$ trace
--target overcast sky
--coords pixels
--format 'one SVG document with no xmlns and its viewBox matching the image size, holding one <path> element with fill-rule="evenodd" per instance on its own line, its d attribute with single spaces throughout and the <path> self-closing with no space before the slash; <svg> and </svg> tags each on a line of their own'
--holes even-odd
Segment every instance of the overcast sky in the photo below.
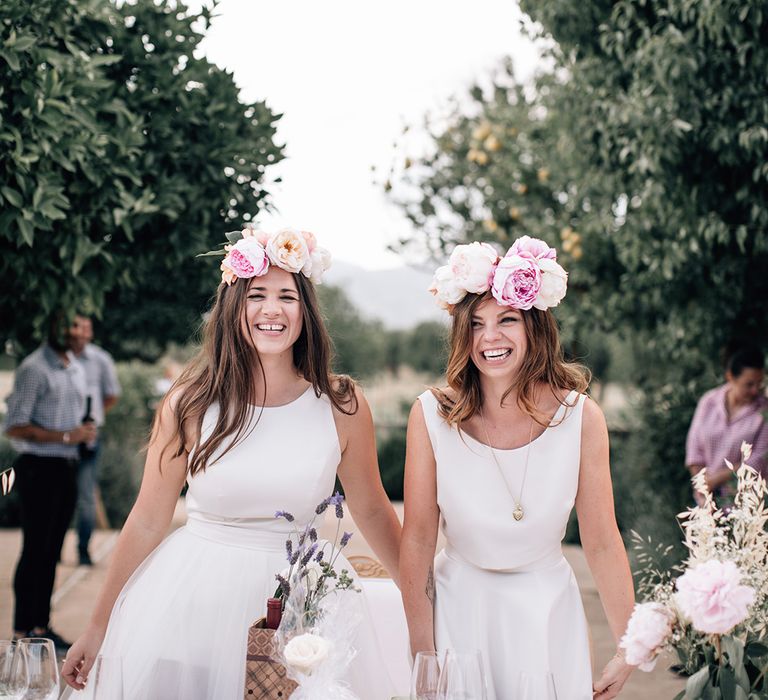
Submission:
<svg viewBox="0 0 768 700">
<path fill-rule="evenodd" d="M 374 182 L 373 166 L 386 173 L 395 156 L 394 145 L 406 124 L 419 127 L 425 114 L 444 111 L 451 96 L 464 94 L 474 81 L 486 78 L 506 55 L 513 55 L 519 78 L 529 76 L 537 64 L 536 50 L 518 31 L 520 13 L 514 0 L 389 0 L 385 3 L 305 0 L 223 0 L 202 48 L 209 60 L 232 71 L 245 101 L 265 100 L 274 111 L 285 114 L 279 123 L 278 142 L 286 144 L 286 160 L 272 169 L 271 176 L 281 176 L 284 182 L 270 186 L 278 213 L 258 219 L 268 230 L 283 225 L 311 229 L 335 257 L 371 269 L 402 265 L 402 260 L 385 250 L 388 243 L 411 232 L 410 225 Z"/>
</svg>

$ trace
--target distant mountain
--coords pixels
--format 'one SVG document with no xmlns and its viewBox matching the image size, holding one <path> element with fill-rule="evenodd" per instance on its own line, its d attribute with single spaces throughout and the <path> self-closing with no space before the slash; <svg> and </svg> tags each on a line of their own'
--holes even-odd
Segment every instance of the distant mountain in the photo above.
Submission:
<svg viewBox="0 0 768 700">
<path fill-rule="evenodd" d="M 324 280 L 329 284 L 342 288 L 364 317 L 381 320 L 386 327 L 393 329 L 408 329 L 423 321 L 431 320 L 446 321 L 447 315 L 437 305 L 427 290 L 431 281 L 431 274 L 426 272 L 407 267 L 370 271 L 352 264 L 336 260 L 326 274 Z"/>
</svg>

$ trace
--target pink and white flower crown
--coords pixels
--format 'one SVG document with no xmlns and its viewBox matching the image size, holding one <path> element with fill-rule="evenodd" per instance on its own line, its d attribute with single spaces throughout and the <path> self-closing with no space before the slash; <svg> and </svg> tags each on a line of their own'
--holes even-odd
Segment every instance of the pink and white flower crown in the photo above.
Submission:
<svg viewBox="0 0 768 700">
<path fill-rule="evenodd" d="M 249 224 L 241 230 L 225 233 L 228 242 L 222 249 L 202 254 L 204 256 L 225 256 L 221 264 L 222 281 L 229 285 L 239 278 L 248 279 L 266 274 L 271 264 L 291 273 L 301 273 L 315 284 L 321 284 L 323 275 L 331 265 L 331 257 L 328 250 L 317 245 L 316 237 L 310 232 L 291 229 L 284 229 L 272 234 L 261 231 Z"/>
<path fill-rule="evenodd" d="M 456 246 L 452 252 L 448 264 L 436 269 L 429 291 L 436 296 L 439 304 L 449 311 L 469 293 L 482 295 L 490 289 L 498 304 L 526 311 L 533 307 L 543 310 L 557 306 L 566 294 L 568 273 L 556 262 L 557 252 L 542 240 L 524 236 L 515 240 L 505 255 L 501 258 L 495 248 L 487 243 L 476 242 Z"/>
</svg>

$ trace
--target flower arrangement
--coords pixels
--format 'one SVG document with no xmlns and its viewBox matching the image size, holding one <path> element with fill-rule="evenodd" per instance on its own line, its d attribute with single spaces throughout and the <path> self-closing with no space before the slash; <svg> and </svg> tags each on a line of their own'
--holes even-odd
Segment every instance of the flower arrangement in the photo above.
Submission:
<svg viewBox="0 0 768 700">
<path fill-rule="evenodd" d="M 311 521 L 302 529 L 295 528 L 293 536 L 286 540 L 286 551 L 289 567 L 275 576 L 279 584 L 274 596 L 282 601 L 283 614 L 277 633 L 278 642 L 289 677 L 298 683 L 298 688 L 291 696 L 293 700 L 357 700 L 340 678 L 356 653 L 350 642 L 361 614 L 350 595 L 360 591 L 347 568 L 343 568 L 338 573 L 335 568 L 341 552 L 351 539 L 353 533 L 341 532 L 341 521 L 344 515 L 343 496 L 337 493 L 319 503 Z M 332 507 L 338 522 L 334 542 L 319 540 L 314 520 Z M 279 510 L 275 516 L 294 523 L 294 515 Z"/>
<path fill-rule="evenodd" d="M 652 543 L 635 534 L 636 546 L 641 550 L 640 559 L 645 565 L 640 575 L 638 594 L 648 600 L 636 605 L 620 644 L 625 652 L 627 662 L 649 672 L 653 668 L 660 653 L 665 650 L 677 652 L 682 671 L 690 676 L 685 689 L 676 699 L 695 700 L 700 698 L 747 699 L 768 697 L 768 639 L 768 543 L 766 499 L 768 488 L 765 481 L 747 462 L 752 448 L 744 442 L 741 449 L 741 463 L 738 468 L 726 461 L 728 468 L 736 473 L 737 489 L 733 505 L 727 508 L 718 508 L 708 488 L 703 469 L 692 480 L 702 498 L 700 504 L 679 515 L 688 555 L 682 565 L 663 571 L 648 564 L 653 560 Z"/>
<path fill-rule="evenodd" d="M 258 230 L 252 225 L 247 225 L 242 230 L 225 233 L 228 242 L 223 248 L 205 253 L 198 256 L 224 256 L 221 266 L 222 274 L 222 281 L 229 285 L 233 284 L 238 278 L 247 279 L 266 274 L 271 264 L 292 273 L 301 273 L 315 284 L 320 284 L 324 273 L 330 268 L 331 262 L 330 252 L 317 245 L 316 237 L 310 232 L 291 229 L 284 229 L 272 234 Z"/>
<path fill-rule="evenodd" d="M 442 306 L 449 310 L 469 293 L 482 295 L 490 289 L 493 296 L 499 304 L 527 311 L 533 307 L 543 310 L 557 306 L 564 297 L 567 289 L 567 272 L 556 262 L 557 252 L 540 239 L 523 236 L 515 241 L 504 256 L 500 257 L 492 244 L 476 242 L 456 246 L 451 255 L 448 264 L 436 269 L 430 289 Z"/>
</svg>

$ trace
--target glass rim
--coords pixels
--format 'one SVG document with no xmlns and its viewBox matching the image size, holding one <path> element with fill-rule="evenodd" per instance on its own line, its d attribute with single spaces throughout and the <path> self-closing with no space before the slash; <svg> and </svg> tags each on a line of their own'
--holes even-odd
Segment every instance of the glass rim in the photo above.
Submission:
<svg viewBox="0 0 768 700">
<path fill-rule="evenodd" d="M 39 637 L 25 637 L 14 641 L 18 644 L 24 643 L 30 645 L 45 644 L 54 644 L 53 640 L 47 638 Z"/>
</svg>

